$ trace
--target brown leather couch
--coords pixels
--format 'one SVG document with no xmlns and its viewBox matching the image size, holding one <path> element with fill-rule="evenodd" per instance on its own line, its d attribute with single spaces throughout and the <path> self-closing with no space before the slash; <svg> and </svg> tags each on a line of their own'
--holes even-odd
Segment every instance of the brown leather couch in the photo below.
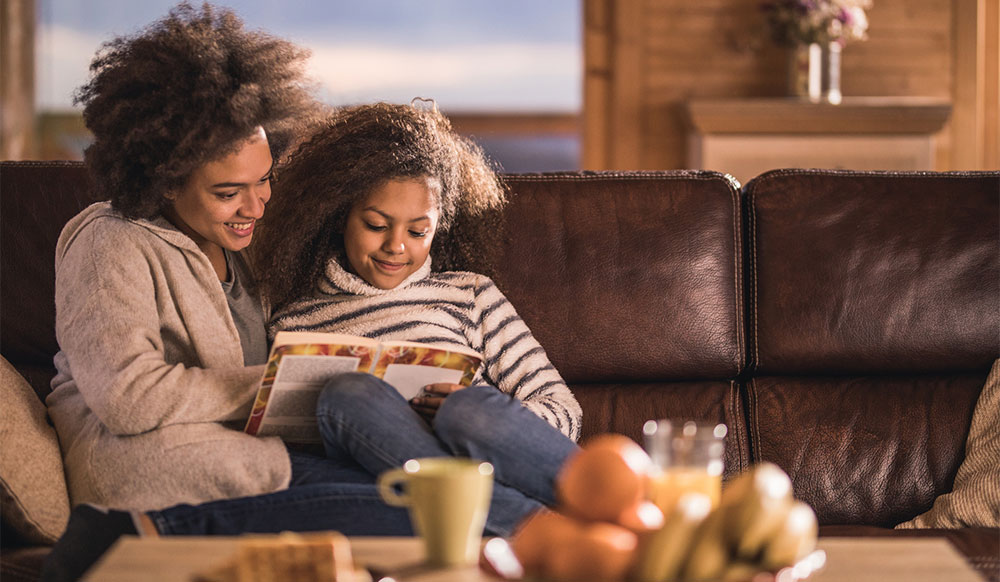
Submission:
<svg viewBox="0 0 1000 582">
<path fill-rule="evenodd" d="M 993 360 L 1000 356 L 1000 173 L 888 173 L 782 169 L 762 175 L 742 187 L 721 173 L 686 171 L 509 175 L 508 229 L 499 246 L 497 280 L 576 393 L 584 411 L 584 433 L 620 432 L 639 440 L 642 422 L 652 418 L 687 417 L 724 421 L 729 427 L 725 467 L 728 476 L 763 460 L 776 462 L 791 475 L 796 496 L 814 507 L 825 535 L 946 535 L 983 575 L 998 579 L 998 529 L 892 530 L 893 526 L 928 510 L 937 495 L 950 491 L 960 463 L 975 403 Z M 0 350 L 44 398 L 57 346 L 53 335 L 53 248 L 61 226 L 87 202 L 88 179 L 79 163 L 0 163 L 2 278 Z M 4 526 L 0 579 L 29 579 L 45 549 L 26 547 Z"/>
</svg>

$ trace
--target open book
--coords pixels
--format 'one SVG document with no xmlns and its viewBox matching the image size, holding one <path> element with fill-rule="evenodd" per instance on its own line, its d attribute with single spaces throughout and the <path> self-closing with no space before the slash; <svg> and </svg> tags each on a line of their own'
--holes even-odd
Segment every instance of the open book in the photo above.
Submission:
<svg viewBox="0 0 1000 582">
<path fill-rule="evenodd" d="M 259 389 L 244 431 L 250 435 L 267 436 L 278 435 L 288 442 L 305 443 L 321 443 L 315 416 L 319 393 L 329 377 L 348 372 L 366 372 L 381 378 L 394 387 L 408 400 L 419 394 L 423 387 L 435 383 L 471 384 L 481 364 L 482 356 L 469 348 L 453 345 L 438 345 L 401 341 L 379 341 L 358 336 L 334 333 L 281 331 L 276 335 Z"/>
</svg>

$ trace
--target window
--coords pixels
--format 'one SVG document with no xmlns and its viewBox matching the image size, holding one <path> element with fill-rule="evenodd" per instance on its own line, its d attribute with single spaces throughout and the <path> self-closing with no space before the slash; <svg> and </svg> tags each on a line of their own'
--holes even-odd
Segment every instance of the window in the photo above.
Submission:
<svg viewBox="0 0 1000 582">
<path fill-rule="evenodd" d="M 538 2 L 534 0 L 426 0 L 418 3 L 411 0 L 305 0 L 292 3 L 280 0 L 234 0 L 217 4 L 232 7 L 250 28 L 261 28 L 311 49 L 310 72 L 322 84 L 320 99 L 335 105 L 382 100 L 407 104 L 414 96 L 433 97 L 459 130 L 469 133 L 508 171 L 562 170 L 578 168 L 582 74 L 581 3 L 577 0 Z M 44 146 L 67 152 L 63 157 L 78 156 L 87 140 L 72 104 L 72 92 L 86 80 L 90 59 L 102 42 L 118 34 L 129 34 L 165 15 L 176 2 L 162 0 L 38 0 L 36 109 L 40 115 Z"/>
</svg>

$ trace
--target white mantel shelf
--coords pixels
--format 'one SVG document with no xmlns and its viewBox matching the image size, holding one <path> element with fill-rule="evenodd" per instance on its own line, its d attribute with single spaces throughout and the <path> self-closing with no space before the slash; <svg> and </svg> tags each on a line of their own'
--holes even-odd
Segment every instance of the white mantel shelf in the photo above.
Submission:
<svg viewBox="0 0 1000 582">
<path fill-rule="evenodd" d="M 732 174 L 742 183 L 769 169 L 790 167 L 843 168 L 863 170 L 933 170 L 935 157 L 935 136 L 947 122 L 952 108 L 948 100 L 922 97 L 845 97 L 840 104 L 817 103 L 795 98 L 698 99 L 686 102 L 686 114 L 689 122 L 688 151 L 688 167 L 716 170 Z"/>
</svg>

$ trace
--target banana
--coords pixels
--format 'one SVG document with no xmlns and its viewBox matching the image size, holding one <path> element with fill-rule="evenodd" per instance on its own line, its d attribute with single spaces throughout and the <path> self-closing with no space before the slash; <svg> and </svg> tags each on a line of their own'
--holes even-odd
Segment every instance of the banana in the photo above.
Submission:
<svg viewBox="0 0 1000 582">
<path fill-rule="evenodd" d="M 766 543 L 784 522 L 793 500 L 791 482 L 787 474 L 775 464 L 764 462 L 736 478 L 722 493 L 721 504 L 726 510 L 727 521 L 725 528 L 729 541 L 735 547 L 737 556 L 744 559 L 753 560 L 757 558 Z"/>
<path fill-rule="evenodd" d="M 676 579 L 692 541 L 695 532 L 709 514 L 711 509 L 711 501 L 708 496 L 700 493 L 687 493 L 680 498 L 660 529 L 643 537 L 640 542 L 637 559 L 628 578 L 637 582 L 663 582 Z"/>
<path fill-rule="evenodd" d="M 818 530 L 818 523 L 814 512 L 810 506 L 800 501 L 795 501 L 789 510 L 785 520 L 776 533 L 768 542 L 764 548 L 761 560 L 761 566 L 769 570 L 774 570 L 794 564 L 814 550 L 816 546 Z"/>
<path fill-rule="evenodd" d="M 720 578 L 720 582 L 744 582 L 752 580 L 761 572 L 761 568 L 758 564 L 740 561 L 736 561 L 729 564 Z"/>
<path fill-rule="evenodd" d="M 694 538 L 684 567 L 682 579 L 690 582 L 710 580 L 716 580 L 721 576 L 729 564 L 731 556 L 730 546 L 725 535 L 727 508 L 721 507 L 711 512 L 694 534 Z"/>
</svg>

